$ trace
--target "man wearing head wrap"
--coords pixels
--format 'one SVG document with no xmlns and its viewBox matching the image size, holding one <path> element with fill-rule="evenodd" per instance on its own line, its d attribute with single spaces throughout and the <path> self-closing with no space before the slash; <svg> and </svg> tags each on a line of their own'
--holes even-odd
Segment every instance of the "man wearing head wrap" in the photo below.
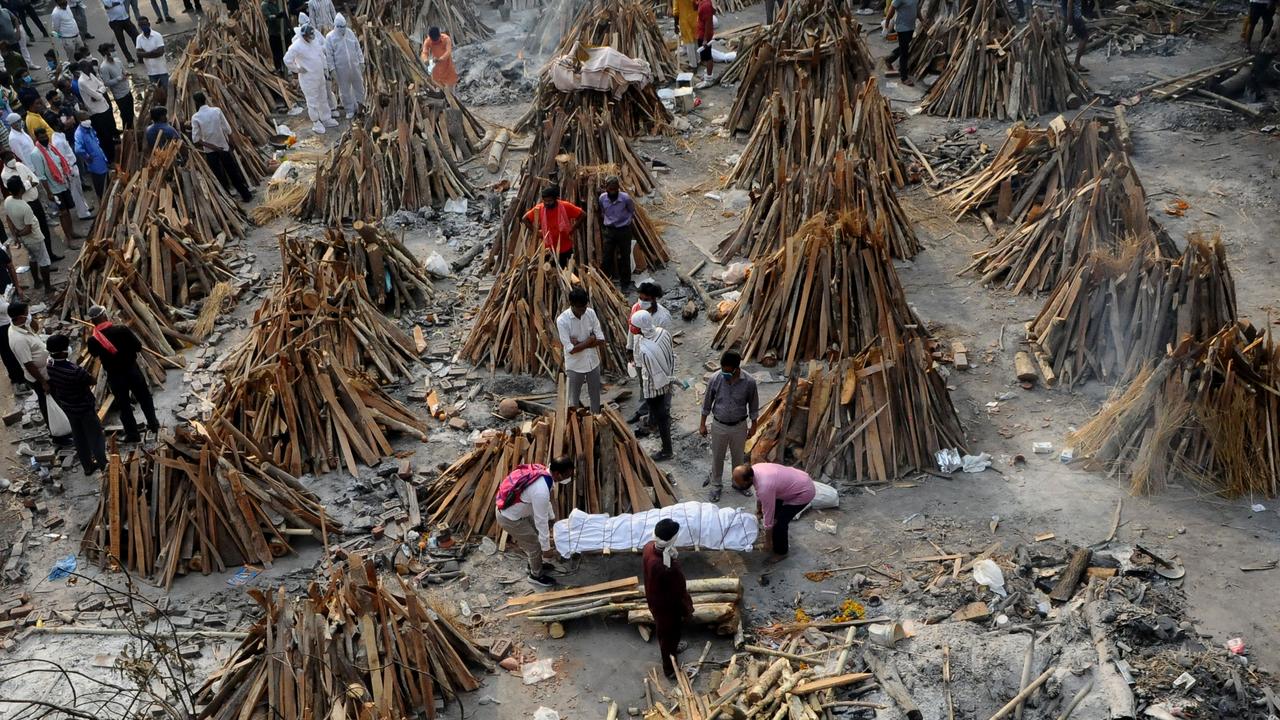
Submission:
<svg viewBox="0 0 1280 720">
<path fill-rule="evenodd" d="M 137 442 L 142 439 L 132 412 L 131 397 L 140 404 L 146 418 L 148 430 L 154 432 L 160 428 L 146 379 L 137 363 L 137 356 L 142 350 L 141 343 L 132 330 L 123 325 L 113 325 L 104 307 L 95 304 L 88 310 L 87 319 L 94 325 L 86 346 L 88 353 L 99 360 L 102 365 L 126 434 L 125 442 Z"/>
<path fill-rule="evenodd" d="M 458 82 L 458 76 L 453 59 L 453 42 L 448 34 L 433 26 L 429 28 L 420 53 L 420 60 L 430 65 L 432 78 L 435 82 L 444 87 L 454 87 Z"/>
<path fill-rule="evenodd" d="M 330 67 L 323 38 L 318 36 L 308 18 L 300 27 L 284 58 L 284 63 L 288 69 L 298 75 L 299 85 L 306 101 L 308 115 L 313 122 L 312 131 L 317 134 L 324 134 L 327 128 L 336 126 L 329 100 L 329 91 L 325 73 Z"/>
<path fill-rule="evenodd" d="M 651 424 L 658 429 L 662 444 L 661 451 L 653 456 L 658 461 L 669 460 L 673 454 L 671 431 L 671 396 L 674 384 L 675 358 L 672 335 L 665 329 L 657 326 L 650 312 L 641 309 L 633 314 L 629 322 L 641 332 L 634 352 L 635 361 L 640 377 L 642 394 Z"/>
<path fill-rule="evenodd" d="M 365 99 L 365 88 L 363 79 L 364 55 L 359 42 L 353 31 L 348 26 L 345 17 L 339 13 L 333 18 L 333 28 L 326 37 L 326 47 L 329 63 L 333 68 L 337 82 L 339 95 L 346 117 L 351 118 Z"/>
<path fill-rule="evenodd" d="M 693 617 L 693 604 L 687 589 L 687 582 L 677 557 L 676 540 L 681 526 L 675 521 L 665 517 L 655 525 L 653 539 L 644 545 L 642 553 L 643 580 L 647 604 L 654 619 L 655 630 L 660 652 L 663 671 L 667 678 L 675 677 L 675 666 L 673 659 L 685 646 L 681 639 L 684 622 Z"/>
<path fill-rule="evenodd" d="M 9 147 L 17 158 L 24 163 L 35 150 L 35 142 L 27 132 L 21 116 L 16 113 L 11 113 L 5 117 L 5 122 L 9 129 Z"/>
</svg>

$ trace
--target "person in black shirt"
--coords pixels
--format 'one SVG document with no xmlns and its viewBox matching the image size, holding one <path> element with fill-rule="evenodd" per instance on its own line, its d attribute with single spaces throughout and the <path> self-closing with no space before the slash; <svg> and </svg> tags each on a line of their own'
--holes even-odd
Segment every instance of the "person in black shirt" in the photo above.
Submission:
<svg viewBox="0 0 1280 720">
<path fill-rule="evenodd" d="M 93 379 L 82 367 L 68 360 L 69 340 L 65 335 L 58 334 L 50 337 L 46 342 L 50 357 L 47 371 L 50 394 L 68 418 L 78 458 L 86 476 L 106 467 L 107 463 L 104 431 L 96 411 Z"/>
<path fill-rule="evenodd" d="M 88 319 L 94 325 L 91 337 L 87 341 L 87 352 L 102 363 L 125 433 L 125 442 L 138 442 L 142 439 L 132 411 L 131 397 L 140 405 L 146 419 L 148 432 L 156 432 L 160 427 L 147 381 L 137 362 L 138 355 L 142 350 L 141 342 L 127 326 L 115 326 L 111 322 L 104 307 L 93 305 L 88 312 Z"/>
<path fill-rule="evenodd" d="M 8 335 L 10 324 L 7 314 L 7 302 L 4 298 L 0 297 L 0 305 L 4 306 L 0 310 L 3 314 L 0 318 L 0 350 L 0 357 L 16 395 L 19 389 L 25 387 L 26 383 L 22 365 L 14 355 L 8 341 Z M 0 296 L 8 286 L 14 284 L 14 299 L 22 300 L 21 288 L 15 283 L 16 273 L 11 258 L 4 246 L 0 243 Z"/>
</svg>

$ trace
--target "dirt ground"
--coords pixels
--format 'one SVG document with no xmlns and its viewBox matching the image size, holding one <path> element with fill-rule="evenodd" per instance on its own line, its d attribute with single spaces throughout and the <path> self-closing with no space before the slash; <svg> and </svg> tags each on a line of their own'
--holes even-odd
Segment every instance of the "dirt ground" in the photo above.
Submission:
<svg viewBox="0 0 1280 720">
<path fill-rule="evenodd" d="M 912 261 L 897 264 L 909 300 L 937 337 L 964 341 L 975 368 L 952 372 L 948 381 L 972 451 L 992 454 L 994 469 L 949 480 L 926 477 L 843 497 L 840 509 L 819 516 L 837 522 L 838 535 L 818 533 L 809 515 L 793 526 L 793 552 L 784 562 L 767 568 L 758 554 L 681 553 L 689 576 L 731 575 L 743 578 L 747 625 L 791 618 L 796 608 L 827 604 L 842 592 L 842 579 L 818 585 L 803 578 L 806 571 L 864 563 L 901 568 L 906 557 L 935 552 L 926 537 L 954 552 L 976 552 L 998 540 L 1008 549 L 1047 531 L 1085 546 L 1108 536 L 1117 503 L 1124 501 L 1117 541 L 1151 543 L 1185 563 L 1188 612 L 1211 644 L 1243 636 L 1253 663 L 1280 668 L 1280 571 L 1244 573 L 1238 567 L 1280 559 L 1280 504 L 1264 498 L 1221 499 L 1175 481 L 1160 497 L 1129 497 L 1122 482 L 1056 460 L 1068 433 L 1098 411 L 1108 389 L 1094 384 L 1077 390 L 1023 390 L 1013 381 L 1012 360 L 1024 324 L 1039 308 L 1038 300 L 982 287 L 959 272 L 988 239 L 980 223 L 951 221 L 925 187 L 901 195 L 926 249 Z M 1136 146 L 1133 158 L 1157 216 L 1181 245 L 1190 232 L 1219 233 L 1227 244 L 1242 316 L 1267 324 L 1277 297 L 1275 237 L 1280 224 L 1280 152 L 1275 137 L 1227 112 L 1143 99 L 1129 110 Z M 557 678 L 525 687 L 517 676 L 499 672 L 446 716 L 525 720 L 541 705 L 572 719 L 604 716 L 604 696 L 625 708 L 644 706 L 641 677 L 657 659 L 657 649 L 624 624 L 597 620 L 573 624 L 562 641 L 546 638 L 540 625 L 501 621 L 494 612 L 477 632 L 511 634 L 541 655 L 557 657 Z M 645 204 L 663 227 L 673 264 L 653 274 L 678 307 L 682 292 L 674 272 L 708 261 L 698 277 L 705 281 L 719 268 L 709 253 L 739 219 L 703 194 L 716 189 L 743 140 L 719 137 L 714 120 L 729 113 L 734 87 L 704 90 L 688 136 L 637 140 L 636 152 L 671 166 Z M 42 614 L 71 610 L 92 591 L 88 584 L 42 581 L 55 559 L 76 551 L 79 531 L 95 506 L 94 490 L 72 469 L 66 494 L 50 502 L 67 524 L 25 551 L 31 569 L 26 585 Z M 1092 88 L 1121 98 L 1152 79 L 1190 71 L 1236 51 L 1229 36 L 1208 42 L 1190 41 L 1176 55 L 1086 56 Z M 709 448 L 696 432 L 700 397 L 688 390 L 675 399 L 677 457 L 666 465 L 683 499 L 703 499 Z M 922 92 L 887 80 L 882 91 L 906 117 L 897 130 L 923 147 L 933 138 L 964 127 L 996 148 L 1008 123 L 940 120 L 912 112 Z M 9 651 L 6 661 L 64 656 L 90 673 L 111 674 L 84 661 L 119 654 L 127 638 L 29 635 Z M 496 600 L 525 591 L 521 560 L 510 554 L 468 559 L 469 586 L 447 585 L 433 590 L 452 602 L 482 592 Z M 168 595 L 171 609 L 237 612 L 242 626 L 253 617 L 244 589 L 229 588 L 223 576 L 180 577 Z M 439 305 L 454 323 L 432 331 L 432 345 L 456 349 L 488 282 L 475 263 L 459 277 L 442 281 Z M 424 258 L 434 251 L 451 260 L 493 234 L 497 223 L 425 220 L 406 230 L 408 245 Z M 460 69 L 486 58 L 522 63 L 531 75 L 539 65 L 518 50 L 533 11 L 518 11 L 507 24 L 486 7 L 482 13 L 499 34 L 482 45 L 458 49 Z M 704 362 L 719 355 L 709 345 L 716 326 L 703 316 L 688 324 L 678 320 L 679 377 L 698 383 Z M 466 415 L 475 427 L 493 423 L 487 403 L 502 395 L 552 390 L 551 380 L 481 374 L 474 377 L 484 388 Z M 424 444 L 401 442 L 421 468 L 448 464 L 468 448 L 470 434 L 441 428 Z M 562 582 L 584 584 L 639 574 L 638 557 L 616 555 L 584 559 Z M 336 473 L 309 480 L 342 521 L 351 521 L 362 511 L 351 477 Z M 248 587 L 268 588 L 282 581 L 300 588 L 322 551 L 304 544 L 300 554 L 263 571 Z M 245 243 L 265 281 L 279 268 L 275 235 L 293 224 L 284 220 L 255 231 Z M 510 125 L 525 105 L 494 94 L 499 103 L 471 107 L 485 121 Z M 59 684 L 7 683 L 0 677 L 0 696 L 66 698 Z M 472 162 L 467 169 L 477 187 L 517 177 L 523 153 L 512 153 L 496 177 Z M 0 565 L 19 517 L 12 494 L 0 492 Z M 189 672 L 197 680 L 227 656 L 228 641 L 208 642 Z M 188 393 L 175 371 L 157 401 L 167 411 L 182 405 Z M 710 658 L 722 660 L 733 651 L 729 640 L 697 632 L 689 640 L 694 651 L 713 639 Z M 781 378 L 761 368 L 749 367 L 761 379 L 762 401 L 777 392 Z M 731 28 L 762 19 L 761 5 L 720 21 Z M 1191 205 L 1184 218 L 1167 217 L 1160 208 L 1175 197 Z M 231 318 L 242 323 L 258 302 L 244 297 Z M 111 584 L 119 579 L 101 575 L 82 558 L 80 572 Z M 1032 455 L 1033 442 L 1053 442 L 1053 455 Z M 872 27 L 868 41 L 877 57 L 887 49 Z M 295 116 L 288 119 L 308 144 L 307 123 Z M 723 502 L 748 506 L 750 500 L 728 491 Z M 221 341 L 224 351 L 242 330 L 228 330 Z M 13 706 L 0 705 L 0 720 L 12 716 Z M 0 429 L 0 439 L 16 441 L 16 435 Z"/>
</svg>

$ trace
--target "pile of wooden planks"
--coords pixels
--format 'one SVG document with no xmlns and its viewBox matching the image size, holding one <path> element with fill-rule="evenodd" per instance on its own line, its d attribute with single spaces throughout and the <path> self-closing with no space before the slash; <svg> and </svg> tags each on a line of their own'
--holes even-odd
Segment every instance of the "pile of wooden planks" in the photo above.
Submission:
<svg viewBox="0 0 1280 720">
<path fill-rule="evenodd" d="M 906 183 L 906 171 L 898 155 L 898 139 L 888 103 L 879 91 L 876 78 L 869 78 L 860 85 L 853 77 L 826 74 L 826 80 L 835 86 L 812 88 L 808 77 L 803 77 L 798 92 L 785 94 L 775 92 L 769 99 L 727 181 L 727 186 L 747 188 L 765 183 L 786 167 L 819 167 L 831 164 L 840 151 L 852 152 L 869 160 L 874 167 L 885 173 L 894 186 L 901 187 Z"/>
<path fill-rule="evenodd" d="M 472 450 L 458 459 L 428 486 L 421 504 L 427 524 L 443 523 L 461 537 L 484 536 L 498 539 L 502 532 L 494 516 L 494 499 L 502 479 L 519 464 L 534 463 L 548 464 L 556 456 L 567 455 L 575 459 L 576 466 L 573 480 L 552 490 L 558 517 L 566 517 L 573 509 L 613 515 L 643 511 L 676 503 L 674 484 L 643 449 L 620 414 L 607 405 L 599 415 L 593 415 L 581 408 L 568 408 L 566 383 L 561 377 L 560 401 L 554 414 L 539 417 L 508 433 L 491 432 Z"/>
<path fill-rule="evenodd" d="M 1252 117 L 1261 117 L 1261 111 L 1225 96 L 1233 91 L 1225 86 L 1234 86 L 1235 93 L 1242 90 L 1248 67 L 1254 62 L 1253 56 L 1246 55 L 1209 65 L 1173 78 L 1163 78 L 1156 82 L 1138 89 L 1139 93 L 1150 92 L 1153 98 L 1162 100 L 1200 98 L 1212 101 Z"/>
<path fill-rule="evenodd" d="M 472 0 L 424 0 L 417 2 L 406 0 L 361 0 L 356 6 L 355 15 L 385 26 L 396 28 L 417 39 L 424 39 L 430 27 L 438 27 L 458 46 L 482 41 L 492 37 L 494 31 L 481 20 Z"/>
<path fill-rule="evenodd" d="M 1237 318 L 1234 284 L 1226 263 L 1225 249 L 1217 239 L 1191 238 L 1181 256 L 1165 256 L 1157 243 L 1130 242 L 1118 256 L 1106 251 L 1095 251 L 1059 283 L 1029 327 L 1031 347 L 1042 368 L 1051 369 L 1046 384 L 1054 380 L 1070 386 L 1091 378 L 1115 383 L 1132 377 L 1184 338 L 1206 338 Z"/>
<path fill-rule="evenodd" d="M 1022 224 L 996 240 L 988 249 L 975 254 L 975 260 L 963 271 L 979 274 L 982 284 L 999 282 L 1016 293 L 1041 293 L 1049 291 L 1091 251 L 1100 250 L 1116 254 L 1135 237 L 1161 245 L 1165 255 L 1175 255 L 1171 240 L 1147 212 L 1145 193 L 1127 154 L 1111 154 L 1094 177 L 1080 186 L 1053 193 L 1051 204 L 1032 209 Z"/>
<path fill-rule="evenodd" d="M 914 332 L 893 340 L 875 339 L 859 352 L 828 364 L 811 362 L 807 375 L 794 375 L 762 412 L 747 447 L 753 462 L 773 462 L 802 467 L 813 476 L 841 477 L 847 486 L 880 485 L 933 466 L 935 454 L 941 449 L 965 447 L 964 433 L 943 378 L 937 371 L 930 351 L 931 340 Z"/>
<path fill-rule="evenodd" d="M 902 712 L 887 716 L 918 719 L 922 716 L 903 684 L 895 667 L 874 655 L 870 646 L 854 639 L 855 628 L 850 627 L 842 636 L 811 631 L 823 640 L 823 648 L 807 653 L 813 644 L 793 637 L 778 649 L 749 645 L 733 655 L 723 670 L 713 674 L 706 691 L 698 693 L 684 668 L 678 669 L 673 688 L 669 689 L 655 668 L 645 680 L 650 706 L 645 718 L 672 720 L 710 720 L 716 718 L 734 718 L 740 720 L 813 720 L 841 716 L 830 713 L 838 707 L 867 707 L 878 713 L 885 705 L 859 700 L 836 700 L 837 691 L 848 697 L 860 697 L 879 688 L 895 700 Z M 850 667 L 866 669 L 858 672 L 845 672 Z"/>
<path fill-rule="evenodd" d="M 297 475 L 307 470 L 324 472 L 338 466 L 337 456 L 353 475 L 358 474 L 357 458 L 368 466 L 392 452 L 385 430 L 407 433 L 425 440 L 426 428 L 420 416 L 386 394 L 375 382 L 406 378 L 418 354 L 414 339 L 381 314 L 368 295 L 364 278 L 339 274 L 340 264 L 312 263 L 300 242 L 282 236 L 283 281 L 255 313 L 249 334 L 218 365 L 223 380 L 212 397 L 216 412 L 211 426 L 232 434 L 243 448 Z"/>
<path fill-rule="evenodd" d="M 245 219 L 238 207 L 218 186 L 202 156 L 173 143 L 153 152 L 142 169 L 124 180 L 117 180 L 99 212 L 90 235 L 70 271 L 67 287 L 59 299 L 60 315 L 65 320 L 85 318 L 90 305 L 104 305 L 117 323 L 126 324 L 137 334 L 145 350 L 138 358 L 145 375 L 154 383 L 162 383 L 167 369 L 185 365 L 176 355 L 179 350 L 200 340 L 193 335 L 195 314 L 187 308 L 210 297 L 219 285 L 235 279 L 225 260 L 225 241 L 243 234 Z M 99 400 L 106 394 L 106 383 L 99 383 Z"/>
<path fill-rule="evenodd" d="M 653 619 L 645 599 L 645 590 L 639 577 L 630 577 L 578 588 L 527 595 L 510 599 L 505 605 L 507 617 L 552 624 L 593 617 L 624 617 L 629 624 L 652 625 Z M 738 577 L 689 578 L 686 585 L 695 609 L 689 623 L 709 626 L 719 635 L 735 635 L 741 620 L 742 583 Z"/>
<path fill-rule="evenodd" d="M 278 467 L 247 456 L 215 438 L 180 430 L 177 438 L 163 440 L 153 449 L 137 448 L 123 456 L 113 451 L 101 479 L 98 508 L 88 523 L 80 546 L 86 557 L 107 569 L 125 568 L 135 576 L 169 589 L 176 575 L 222 573 L 243 563 L 270 567 L 274 559 L 290 552 L 297 537 L 309 536 L 320 543 L 328 532 L 341 533 L 341 525 L 329 517 L 320 501 L 298 478 Z"/>
<path fill-rule="evenodd" d="M 404 33 L 368 23 L 358 32 L 366 58 L 367 111 L 357 118 L 316 172 L 315 182 L 298 211 L 302 219 L 320 219 L 329 224 L 383 216 L 400 209 L 416 209 L 443 204 L 446 200 L 473 196 L 473 189 L 459 165 L 473 155 L 483 133 L 480 121 L 449 91 L 437 88 L 428 76 Z"/>
<path fill-rule="evenodd" d="M 1003 31 L 1015 26 L 1015 22 L 1007 6 L 1003 3 L 990 3 L 983 0 L 925 0 L 919 5 L 916 28 L 911 41 L 909 66 L 912 76 L 920 78 L 928 74 L 942 72 L 954 48 L 963 41 L 973 27 L 984 21 L 991 26 Z"/>
<path fill-rule="evenodd" d="M 586 3 L 577 13 L 572 24 L 563 35 L 552 56 L 561 56 L 573 52 L 575 48 L 609 47 L 631 58 L 648 62 L 656 84 L 664 84 L 674 81 L 678 68 L 674 53 L 666 44 L 651 5 L 644 0 L 607 0 L 597 3 Z"/>
<path fill-rule="evenodd" d="M 1280 350 L 1270 332 L 1242 322 L 1229 324 L 1208 338 L 1186 338 L 1152 369 L 1146 370 L 1126 386 L 1095 418 L 1069 438 L 1080 454 L 1089 457 L 1092 463 L 1129 477 L 1133 493 L 1157 492 L 1172 478 L 1187 478 L 1228 497 L 1280 495 L 1280 477 L 1276 470 L 1280 461 Z"/>
<path fill-rule="evenodd" d="M 1060 115 L 1043 128 L 1029 127 L 1020 122 L 1009 128 L 1004 142 L 990 162 L 976 172 L 948 185 L 944 190 L 948 207 L 955 212 L 957 219 L 967 214 L 989 213 L 997 223 L 1007 222 L 1018 224 L 1041 213 L 1061 197 L 1099 174 L 1104 163 L 1111 154 L 1124 151 L 1121 126 L 1098 118 L 1085 119 L 1079 116 L 1069 121 Z"/>
<path fill-rule="evenodd" d="M 228 22 L 234 24 L 235 31 L 232 36 L 237 44 L 270 69 L 275 70 L 271 65 L 274 61 L 271 50 L 266 19 L 260 4 L 252 3 L 241 3 L 234 13 L 229 16 Z"/>
<path fill-rule="evenodd" d="M 780 165 L 772 179 L 758 192 L 752 194 L 751 204 L 734 231 L 723 239 L 717 248 L 717 257 L 724 262 L 738 254 L 753 259 L 769 256 L 783 246 L 808 218 L 827 212 L 839 214 L 849 211 L 863 214 L 877 231 L 893 257 L 912 258 L 922 249 L 914 228 L 898 200 L 889 174 L 867 160 L 854 158 L 839 150 L 829 162 L 799 167 L 788 175 Z"/>
<path fill-rule="evenodd" d="M 605 345 L 599 349 L 605 372 L 619 372 L 626 366 L 624 351 L 628 329 L 629 308 L 614 284 L 597 269 L 571 261 L 566 268 L 559 268 L 553 255 L 540 248 L 509 261 L 507 269 L 500 274 L 471 322 L 471 328 L 457 356 L 476 365 L 486 364 L 492 369 L 500 367 L 517 374 L 543 374 L 554 377 L 563 367 L 564 351 L 556 325 L 556 317 L 568 307 L 568 294 L 576 285 L 585 288 L 591 297 L 591 307 L 597 315 L 605 336 Z"/>
<path fill-rule="evenodd" d="M 837 216 L 822 213 L 809 218 L 782 248 L 757 260 L 734 309 L 725 317 L 712 342 L 716 348 L 739 348 L 745 361 L 772 359 L 784 363 L 788 374 L 804 360 L 850 357 L 878 339 L 898 343 L 901 336 L 917 334 L 922 325 L 908 304 L 878 228 L 855 209 Z"/>
<path fill-rule="evenodd" d="M 537 87 L 529 109 L 516 123 L 515 129 L 519 131 L 535 130 L 546 125 L 547 120 L 562 112 L 568 114 L 585 109 L 609 116 L 612 126 L 625 137 L 634 137 L 661 133 L 671 125 L 673 117 L 660 100 L 653 84 L 629 84 L 619 98 L 610 93 L 591 89 L 563 92 L 556 88 L 550 78 L 551 68 L 549 64 Z M 565 63 L 572 67 L 577 62 L 572 55 L 554 58 L 551 63 Z"/>
<path fill-rule="evenodd" d="M 494 665 L 462 626 L 442 605 L 397 578 L 381 577 L 372 561 L 356 554 L 343 565 L 334 568 L 328 580 L 313 582 L 305 596 L 289 597 L 283 587 L 274 592 L 250 591 L 265 611 L 248 636 L 195 694 L 197 720 L 232 720 L 269 716 L 281 720 L 434 717 L 437 702 L 449 703 L 482 684 L 472 668 L 493 669 Z"/>
<path fill-rule="evenodd" d="M 820 97 L 836 104 L 837 98 L 824 92 L 839 92 L 838 87 L 853 88 L 873 75 L 873 65 L 858 24 L 835 4 L 821 0 L 797 0 L 790 3 L 775 24 L 738 59 L 746 64 L 734 75 L 740 82 L 734 104 L 729 112 L 728 127 L 733 133 L 749 133 L 766 110 L 766 105 L 776 92 L 785 98 L 796 98 L 801 104 Z M 846 92 L 843 96 L 846 102 L 855 96 L 856 92 Z M 807 153 L 807 144 L 799 149 Z"/>
<path fill-rule="evenodd" d="M 646 165 L 634 153 L 628 141 L 614 128 L 609 114 L 584 105 L 568 113 L 560 111 L 542 128 L 522 169 L 516 196 L 505 212 L 500 240 L 492 245 L 489 259 L 491 266 L 504 267 L 511 259 L 528 254 L 542 243 L 533 229 L 522 223 L 523 215 L 540 201 L 541 190 L 553 184 L 559 186 L 561 198 L 580 206 L 586 212 L 579 222 L 582 229 L 575 237 L 575 256 L 587 264 L 599 267 L 603 256 L 602 218 L 597 198 L 604 190 L 604 180 L 611 175 L 619 177 L 621 189 L 635 197 L 652 191 L 653 181 Z M 637 204 L 633 227 L 633 254 L 637 271 L 666 265 L 670 257 L 665 242 L 644 208 Z"/>
<path fill-rule="evenodd" d="M 1068 59 L 1063 36 L 1057 22 L 1033 10 L 1026 25 L 1015 29 L 1006 25 L 1007 10 L 993 8 L 1002 0 L 978 0 L 979 8 L 973 16 L 967 33 L 959 38 L 939 79 L 931 86 L 922 103 L 925 113 L 946 117 L 975 117 L 1005 119 L 1033 118 L 1042 114 L 1080 106 L 1091 95 L 1088 87 Z"/>
<path fill-rule="evenodd" d="M 373 222 L 355 221 L 350 234 L 337 227 L 328 228 L 322 237 L 310 242 L 311 255 L 320 264 L 333 266 L 337 277 L 363 279 L 368 297 L 378 307 L 397 316 L 407 310 L 425 307 L 428 300 L 434 293 L 432 281 L 418 258 L 390 231 Z"/>
<path fill-rule="evenodd" d="M 223 16 L 199 26 L 171 73 L 171 101 L 173 125 L 180 127 L 189 122 L 196 109 L 191 95 L 198 91 L 204 92 L 210 105 L 221 108 L 229 118 L 235 118 L 230 139 L 231 150 L 250 183 L 256 183 L 270 174 L 267 159 L 260 150 L 276 133 L 273 117 L 297 101 L 289 85 L 268 64 L 271 60 L 259 56 L 239 43 L 226 41 L 242 34 L 240 21 Z"/>
</svg>

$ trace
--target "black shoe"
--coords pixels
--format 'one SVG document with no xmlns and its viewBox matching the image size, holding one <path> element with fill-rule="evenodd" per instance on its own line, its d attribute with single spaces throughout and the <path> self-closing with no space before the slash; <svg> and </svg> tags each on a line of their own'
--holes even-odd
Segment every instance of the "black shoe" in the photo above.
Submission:
<svg viewBox="0 0 1280 720">
<path fill-rule="evenodd" d="M 527 579 L 529 583 L 539 587 L 546 588 L 554 587 L 558 584 L 556 580 L 545 573 L 539 576 L 528 575 Z"/>
<path fill-rule="evenodd" d="M 176 21 L 174 18 L 166 16 L 164 19 L 164 22 L 171 23 L 176 23 Z"/>
<path fill-rule="evenodd" d="M 722 489 L 718 487 L 714 488 L 709 492 L 708 501 L 712 503 L 717 503 L 720 501 L 722 493 Z"/>
<path fill-rule="evenodd" d="M 139 443 L 142 441 L 142 437 L 136 433 L 132 435 L 126 435 L 122 441 L 122 442 L 127 443 Z"/>
<path fill-rule="evenodd" d="M 651 456 L 653 460 L 660 462 L 665 461 L 672 459 L 673 455 L 671 451 L 667 450 L 663 450 L 656 453 Z"/>
<path fill-rule="evenodd" d="M 148 432 L 154 433 L 158 432 L 160 428 L 159 424 L 148 424 L 147 428 Z"/>
<path fill-rule="evenodd" d="M 96 39 L 96 36 L 95 36 L 91 34 L 87 34 L 83 37 L 85 37 L 85 39 L 90 40 Z"/>
<path fill-rule="evenodd" d="M 63 260 L 66 257 L 64 256 L 54 254 L 50 254 L 51 261 L 56 262 Z"/>
</svg>

